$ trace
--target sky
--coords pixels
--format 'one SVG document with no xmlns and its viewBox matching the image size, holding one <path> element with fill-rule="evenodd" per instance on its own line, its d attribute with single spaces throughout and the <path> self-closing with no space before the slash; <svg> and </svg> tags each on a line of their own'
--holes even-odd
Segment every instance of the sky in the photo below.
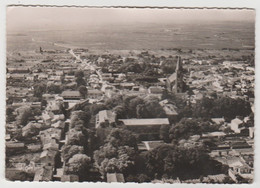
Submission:
<svg viewBox="0 0 260 188">
<path fill-rule="evenodd" d="M 148 8 L 144 9 L 138 8 L 93 8 L 59 7 L 7 7 L 7 31 L 26 29 L 44 29 L 48 28 L 57 29 L 86 26 L 105 25 L 114 25 L 140 23 L 161 23 L 207 21 L 255 21 L 255 10 L 231 10 L 221 9 L 223 10 L 215 9 L 156 9 Z"/>
</svg>

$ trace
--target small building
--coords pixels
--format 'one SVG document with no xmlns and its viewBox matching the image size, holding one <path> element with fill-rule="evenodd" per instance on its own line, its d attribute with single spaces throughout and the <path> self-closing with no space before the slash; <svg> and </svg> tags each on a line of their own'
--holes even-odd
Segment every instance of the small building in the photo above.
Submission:
<svg viewBox="0 0 260 188">
<path fill-rule="evenodd" d="M 153 149 L 165 143 L 163 142 L 165 141 L 159 140 L 157 141 L 142 141 L 142 142 L 138 144 L 138 150 L 141 151 L 148 151 Z"/>
<path fill-rule="evenodd" d="M 43 146 L 43 150 L 49 150 L 58 151 L 59 149 L 59 144 L 58 144 L 54 142 L 50 142 L 52 143 L 48 143 L 44 145 Z"/>
<path fill-rule="evenodd" d="M 24 150 L 26 147 L 24 143 L 20 142 L 17 142 L 10 141 L 6 142 L 6 149 L 7 151 L 12 150 Z"/>
<path fill-rule="evenodd" d="M 116 119 L 116 114 L 110 110 L 101 110 L 103 111 L 99 111 L 99 112 L 96 116 L 96 128 L 103 127 L 114 126 Z"/>
<path fill-rule="evenodd" d="M 211 120 L 215 123 L 219 125 L 225 122 L 225 119 L 223 118 L 211 118 Z"/>
<path fill-rule="evenodd" d="M 10 67 L 6 69 L 8 70 L 7 71 L 10 73 L 29 73 L 30 71 L 29 67 Z"/>
<path fill-rule="evenodd" d="M 225 136 L 227 135 L 223 132 L 216 132 L 218 131 L 214 132 L 206 133 L 202 134 L 202 138 L 220 138 Z"/>
<path fill-rule="evenodd" d="M 63 91 L 61 95 L 62 96 L 64 100 L 80 100 L 82 97 L 79 91 Z"/>
<path fill-rule="evenodd" d="M 133 83 L 120 83 L 120 88 L 122 89 L 126 89 L 130 90 L 136 85 Z"/>
<path fill-rule="evenodd" d="M 151 94 L 162 94 L 163 92 L 163 88 L 161 87 L 154 86 L 150 86 L 148 89 L 148 93 Z"/>
<path fill-rule="evenodd" d="M 34 181 L 52 181 L 53 175 L 53 167 L 51 166 L 44 166 L 41 168 L 37 169 L 34 177 Z"/>
<path fill-rule="evenodd" d="M 61 182 L 78 182 L 79 181 L 79 177 L 76 175 L 62 175 L 61 178 Z"/>
<path fill-rule="evenodd" d="M 138 137 L 142 140 L 150 141 L 151 140 L 158 140 L 159 138 L 159 134 L 161 126 L 170 125 L 168 118 L 154 118 L 150 119 L 120 119 L 117 121 L 121 122 L 122 126 L 124 126 L 128 129 L 135 133 L 136 134 L 140 136 Z"/>
<path fill-rule="evenodd" d="M 244 122 L 238 118 L 234 118 L 236 119 L 233 119 L 229 125 L 230 125 L 231 131 L 232 129 L 235 133 L 239 134 L 241 132 L 241 128 L 240 130 L 241 126 L 240 125 Z"/>
<path fill-rule="evenodd" d="M 117 182 L 121 183 L 125 183 L 124 175 L 121 173 L 107 173 L 106 177 L 107 175 L 107 183 Z"/>
<path fill-rule="evenodd" d="M 88 98 L 93 99 L 97 99 L 98 100 L 102 98 L 103 96 L 103 92 L 99 90 L 95 89 L 90 89 L 92 90 L 88 90 L 88 95 L 87 93 Z"/>
<path fill-rule="evenodd" d="M 45 166 L 54 166 L 55 164 L 55 160 L 57 156 L 57 153 L 59 152 L 52 150 L 45 150 L 41 153 L 40 158 L 40 162 L 43 164 L 45 164 Z"/>
<path fill-rule="evenodd" d="M 41 141 L 43 145 L 48 143 L 51 142 L 52 139 L 56 140 L 60 140 L 61 138 L 62 130 L 60 129 L 54 128 L 50 128 L 43 131 L 39 131 L 41 132 L 39 133 Z"/>
<path fill-rule="evenodd" d="M 56 121 L 58 122 L 52 124 L 51 127 L 55 128 L 64 129 L 65 127 L 65 122 L 60 120 Z"/>
</svg>

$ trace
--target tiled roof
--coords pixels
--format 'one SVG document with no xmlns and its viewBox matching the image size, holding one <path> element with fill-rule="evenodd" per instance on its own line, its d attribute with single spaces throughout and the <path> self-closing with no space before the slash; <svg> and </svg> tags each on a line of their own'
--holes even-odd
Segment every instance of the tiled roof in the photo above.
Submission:
<svg viewBox="0 0 260 188">
<path fill-rule="evenodd" d="M 151 119 L 119 119 L 119 121 L 121 121 L 127 126 L 136 126 L 141 125 L 139 126 L 146 125 L 168 125 L 169 123 L 169 122 L 168 118 L 153 118 Z"/>
</svg>

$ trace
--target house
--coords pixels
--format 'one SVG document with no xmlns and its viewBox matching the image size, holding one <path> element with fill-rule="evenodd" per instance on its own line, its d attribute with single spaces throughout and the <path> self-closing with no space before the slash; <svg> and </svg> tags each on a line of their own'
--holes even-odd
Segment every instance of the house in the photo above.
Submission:
<svg viewBox="0 0 260 188">
<path fill-rule="evenodd" d="M 6 143 L 6 149 L 9 150 L 15 149 L 16 150 L 24 150 L 26 147 L 24 143 L 20 142 L 17 142 L 9 141 L 7 142 Z"/>
<path fill-rule="evenodd" d="M 64 100 L 80 100 L 82 97 L 79 91 L 72 91 L 66 90 L 68 91 L 63 91 L 61 95 L 62 96 Z"/>
<path fill-rule="evenodd" d="M 110 82 L 110 81 L 114 80 L 114 78 L 112 74 L 113 73 L 102 73 L 101 76 L 102 77 L 102 81 L 106 81 Z"/>
<path fill-rule="evenodd" d="M 49 150 L 58 151 L 59 149 L 59 144 L 58 144 L 55 142 L 51 142 L 43 145 L 43 150 Z"/>
<path fill-rule="evenodd" d="M 44 125 L 39 123 L 33 122 L 29 122 L 27 125 L 22 128 L 22 136 L 26 137 L 30 135 L 34 135 L 38 134 L 39 130 L 44 127 Z"/>
<path fill-rule="evenodd" d="M 151 94 L 162 94 L 163 92 L 163 88 L 161 87 L 154 86 L 150 86 L 148 89 L 148 93 Z"/>
<path fill-rule="evenodd" d="M 47 125 L 51 125 L 51 121 L 54 116 L 55 115 L 51 112 L 48 112 L 44 110 L 42 113 L 42 117 L 41 115 L 43 122 Z"/>
<path fill-rule="evenodd" d="M 41 141 L 43 145 L 48 143 L 51 142 L 52 139 L 56 140 L 60 140 L 61 139 L 61 135 L 62 131 L 61 129 L 54 128 L 50 128 L 43 131 L 39 131 L 41 132 L 39 133 Z"/>
<path fill-rule="evenodd" d="M 219 125 L 225 122 L 225 119 L 223 118 L 211 118 L 211 120 L 215 123 Z"/>
<path fill-rule="evenodd" d="M 224 160 L 224 164 L 227 164 L 229 166 L 228 175 L 236 182 L 238 182 L 238 178 L 237 177 L 239 176 L 243 178 L 249 180 L 247 181 L 252 181 L 254 176 L 254 172 L 253 168 L 248 165 L 241 157 L 226 157 Z M 222 162 L 223 164 L 223 161 L 219 161 Z"/>
<path fill-rule="evenodd" d="M 8 69 L 7 67 L 7 72 L 10 73 L 29 73 L 30 71 L 29 67 L 9 67 Z"/>
<path fill-rule="evenodd" d="M 90 89 L 89 91 L 88 89 L 88 95 L 87 93 L 88 98 L 93 99 L 100 100 L 103 96 L 103 92 L 99 90 L 94 89 Z"/>
<path fill-rule="evenodd" d="M 118 120 L 121 125 L 126 127 L 126 128 L 130 130 L 134 133 L 138 135 L 139 135 L 140 139 L 144 141 L 157 140 L 159 140 L 159 134 L 161 126 L 170 125 L 168 118 L 154 118 L 150 119 L 120 119 Z"/>
<path fill-rule="evenodd" d="M 57 71 L 56 70 L 55 75 L 59 76 L 63 76 L 64 72 L 60 70 L 61 71 Z"/>
<path fill-rule="evenodd" d="M 121 173 L 107 173 L 106 177 L 107 175 L 107 183 L 117 182 L 124 183 L 125 183 L 124 175 Z"/>
<path fill-rule="evenodd" d="M 64 129 L 65 125 L 65 122 L 60 120 L 58 120 L 58 121 L 52 124 L 51 123 L 51 127 L 60 129 Z"/>
<path fill-rule="evenodd" d="M 214 132 L 206 133 L 202 134 L 202 138 L 220 138 L 225 136 L 227 135 L 223 132 L 216 132 L 218 131 Z"/>
<path fill-rule="evenodd" d="M 53 94 L 48 94 L 46 93 L 42 95 L 42 98 L 48 101 L 55 99 L 55 95 Z"/>
<path fill-rule="evenodd" d="M 36 170 L 34 178 L 34 181 L 52 181 L 53 175 L 53 167 L 51 166 L 43 166 L 43 167 Z"/>
<path fill-rule="evenodd" d="M 130 90 L 136 85 L 133 83 L 129 83 L 125 82 L 127 83 L 120 83 L 120 88 L 122 89 L 126 89 Z"/>
<path fill-rule="evenodd" d="M 6 141 L 10 141 L 11 139 L 11 135 L 9 134 L 5 134 L 5 139 Z"/>
<path fill-rule="evenodd" d="M 115 123 L 116 119 L 116 114 L 110 110 L 101 110 L 103 111 L 99 111 L 99 112 L 96 116 L 96 128 L 103 127 L 107 127 L 111 125 L 112 127 Z"/>
<path fill-rule="evenodd" d="M 38 80 L 47 80 L 48 78 L 48 74 L 42 73 L 38 75 Z"/>
<path fill-rule="evenodd" d="M 75 76 L 73 75 L 74 76 L 69 75 L 65 75 L 64 80 L 65 81 L 74 81 L 75 80 Z"/>
<path fill-rule="evenodd" d="M 163 109 L 168 117 L 171 118 L 169 117 L 174 117 L 178 116 L 178 114 L 176 110 L 177 107 L 174 105 L 170 103 L 169 102 L 166 98 L 165 100 L 160 101 L 159 103 L 163 108 Z"/>
<path fill-rule="evenodd" d="M 234 118 L 236 119 L 233 119 L 229 125 L 231 129 L 232 130 L 236 133 L 239 134 L 241 131 L 241 126 L 243 122 L 243 121 L 238 118 Z"/>
<path fill-rule="evenodd" d="M 78 182 L 79 181 L 79 177 L 76 175 L 62 175 L 61 178 L 61 182 Z"/>
<path fill-rule="evenodd" d="M 51 150 L 45 150 L 41 153 L 40 158 L 40 162 L 43 164 L 45 164 L 45 166 L 54 166 L 55 164 L 55 159 L 58 153 L 57 151 Z"/>
<path fill-rule="evenodd" d="M 202 182 L 204 183 L 208 183 L 212 182 L 217 183 L 223 183 L 228 176 L 225 174 L 218 174 L 214 175 L 209 175 L 205 177 L 204 176 Z"/>
<path fill-rule="evenodd" d="M 32 75 L 26 75 L 26 80 L 30 81 L 34 81 L 34 78 L 36 78 Z"/>
<path fill-rule="evenodd" d="M 112 85 L 105 83 L 104 83 L 101 88 L 101 91 L 105 92 L 108 91 L 115 90 L 115 87 Z"/>
<path fill-rule="evenodd" d="M 156 141 L 142 141 L 142 142 L 138 144 L 138 150 L 141 151 L 148 151 L 153 149 L 159 146 L 160 145 L 164 144 L 164 141 L 160 140 Z"/>
<path fill-rule="evenodd" d="M 55 76 L 53 75 L 49 77 L 48 80 L 51 81 L 60 81 L 61 80 L 61 76 Z"/>
<path fill-rule="evenodd" d="M 10 74 L 10 76 L 6 77 L 17 81 L 21 80 L 19 81 L 21 81 L 26 79 L 26 75 L 24 74 Z"/>
<path fill-rule="evenodd" d="M 62 105 L 62 102 L 58 101 L 49 101 L 45 110 L 48 111 L 50 111 L 54 113 L 55 114 L 56 114 L 60 113 Z"/>
</svg>

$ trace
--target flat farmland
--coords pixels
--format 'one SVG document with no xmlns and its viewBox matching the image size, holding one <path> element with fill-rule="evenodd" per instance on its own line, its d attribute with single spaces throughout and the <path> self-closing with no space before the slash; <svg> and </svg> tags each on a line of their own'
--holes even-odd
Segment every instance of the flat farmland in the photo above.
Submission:
<svg viewBox="0 0 260 188">
<path fill-rule="evenodd" d="M 72 48 L 81 47 L 96 50 L 138 50 L 147 49 L 154 50 L 174 48 L 189 49 L 213 49 L 232 48 L 241 49 L 254 48 L 254 22 L 217 22 L 211 23 L 207 22 L 193 23 L 187 23 L 155 24 L 134 24 L 118 25 L 96 26 L 90 27 L 82 26 L 78 28 L 51 30 L 34 30 L 25 31 L 7 32 L 7 50 L 9 51 L 34 50 L 40 48 L 39 47 L 51 49 L 65 49 L 62 47 Z"/>
</svg>

